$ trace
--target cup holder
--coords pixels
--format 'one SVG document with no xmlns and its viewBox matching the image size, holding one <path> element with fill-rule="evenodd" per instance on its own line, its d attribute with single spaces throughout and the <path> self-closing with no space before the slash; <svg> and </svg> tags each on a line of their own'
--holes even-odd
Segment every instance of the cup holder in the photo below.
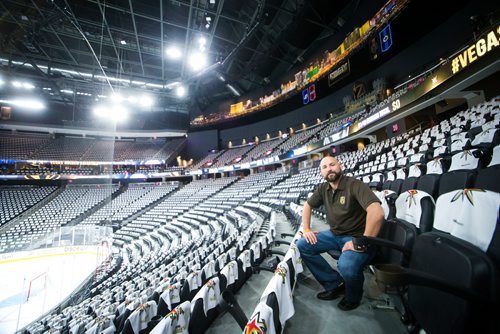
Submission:
<svg viewBox="0 0 500 334">
<path fill-rule="evenodd" d="M 384 286 L 385 288 L 389 287 L 393 287 L 405 285 L 404 276 L 405 278 L 405 269 L 399 265 L 387 264 L 382 265 L 375 265 L 375 274 L 376 280 L 378 284 Z"/>
</svg>

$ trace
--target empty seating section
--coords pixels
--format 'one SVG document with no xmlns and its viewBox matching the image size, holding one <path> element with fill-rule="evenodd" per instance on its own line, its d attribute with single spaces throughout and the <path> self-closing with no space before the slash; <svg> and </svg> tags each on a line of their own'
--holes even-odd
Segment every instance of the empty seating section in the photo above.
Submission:
<svg viewBox="0 0 500 334">
<path fill-rule="evenodd" d="M 235 183 L 221 192 L 210 198 L 205 201 L 200 209 L 203 210 L 205 209 L 222 207 L 224 209 L 232 208 L 238 205 L 242 205 L 251 199 L 260 197 L 260 194 L 273 187 L 278 183 L 288 177 L 288 174 L 283 172 L 273 171 L 275 172 L 266 172 L 250 175 Z"/>
<path fill-rule="evenodd" d="M 19 223 L 14 226 L 10 227 L 0 235 L 0 252 L 5 252 L 23 249 L 52 231 L 70 222 L 84 213 L 96 205 L 109 198 L 113 192 L 117 190 L 118 186 L 104 185 L 88 185 L 82 186 L 68 186 L 57 195 L 35 212 L 22 219 Z"/>
<path fill-rule="evenodd" d="M 246 153 L 254 147 L 250 146 L 242 146 L 242 147 L 231 149 L 226 150 L 225 152 L 218 157 L 216 161 L 211 167 L 222 167 L 226 165 L 230 165 L 234 164 L 239 163 Z"/>
<path fill-rule="evenodd" d="M 212 152 L 192 166 L 191 169 L 195 170 L 197 169 L 204 168 L 208 168 L 212 166 L 215 160 L 220 155 L 225 151 L 221 151 L 219 152 Z"/>
<path fill-rule="evenodd" d="M 87 138 L 66 136 L 62 137 L 52 138 L 48 135 L 38 134 L 15 134 L 4 132 L 0 132 L 0 158 L 4 159 L 33 160 L 59 160 L 82 161 L 113 161 L 136 160 L 146 160 L 150 159 L 167 160 L 182 147 L 185 142 L 185 138 L 153 139 L 120 140 Z"/>
<path fill-rule="evenodd" d="M 258 144 L 253 146 L 253 147 L 240 162 L 243 163 L 252 161 L 262 159 L 268 156 L 273 156 L 277 154 L 274 150 L 282 141 L 280 137 L 279 139 L 274 139 L 266 141 L 262 141 Z"/>
<path fill-rule="evenodd" d="M 18 186 L 0 186 L 0 227 L 13 218 L 17 216 L 42 200 L 57 189 L 57 187 Z"/>
<path fill-rule="evenodd" d="M 60 137 L 50 141 L 33 154 L 30 158 L 38 160 L 69 160 L 78 161 L 82 155 L 90 149 L 94 143 L 94 141 L 90 139 L 85 139 L 69 137 Z"/>
<path fill-rule="evenodd" d="M 297 202 L 300 197 L 306 198 L 308 193 L 313 191 L 313 190 L 322 180 L 317 168 L 311 167 L 313 168 L 306 168 L 300 171 L 300 173 L 293 175 L 289 178 L 268 190 L 259 197 L 262 199 L 283 199 L 289 202 Z"/>
<path fill-rule="evenodd" d="M 91 149 L 83 153 L 81 160 L 84 161 L 113 161 L 115 152 L 115 141 L 110 139 L 108 140 L 104 139 L 102 140 L 95 140 Z"/>
<path fill-rule="evenodd" d="M 10 133 L 0 132 L 0 159 L 25 159 L 31 156 L 39 149 L 43 147 L 49 143 L 51 139 L 49 135 L 35 134 L 22 134 L 18 133 L 14 134 Z"/>
<path fill-rule="evenodd" d="M 323 180 L 314 161 L 310 167 L 290 171 L 268 171 L 247 176 L 196 180 L 182 186 L 175 184 L 134 184 L 122 189 L 120 194 L 84 219 L 83 224 L 95 224 L 108 220 L 121 222 L 114 234 L 114 245 L 123 258 L 112 275 L 104 275 L 93 285 L 92 294 L 84 301 L 47 316 L 41 322 L 28 326 L 29 333 L 41 333 L 49 329 L 60 330 L 67 327 L 78 333 L 85 326 L 95 326 L 96 331 L 125 332 L 139 322 L 135 332 L 163 325 L 169 321 L 189 329 L 190 333 L 202 333 L 219 314 L 224 305 L 222 291 L 227 289 L 236 292 L 253 272 L 250 267 L 260 264 L 274 238 L 275 222 L 271 211 L 286 209 L 295 229 L 299 229 L 301 209 L 300 203 Z M 498 172 L 500 167 L 499 130 L 500 120 L 499 103 L 495 100 L 458 113 L 453 117 L 425 130 L 413 130 L 391 139 L 367 145 L 364 149 L 339 155 L 345 173 L 361 179 L 392 206 L 394 221 L 413 226 L 417 236 L 409 264 L 416 270 L 424 270 L 415 259 L 414 252 L 424 252 L 433 259 L 442 259 L 430 249 L 436 239 L 451 240 L 447 245 L 467 243 L 463 248 L 489 265 L 498 259 L 498 236 L 493 236 L 498 218 Z M 38 236 L 72 220 L 109 197 L 118 188 L 110 186 L 105 192 L 95 186 L 69 186 L 38 211 L 0 236 L 1 250 L 12 250 Z M 294 312 L 292 296 L 297 276 L 302 270 L 298 252 L 293 241 L 264 292 L 256 309 L 278 333 Z M 471 202 L 477 200 L 497 211 L 485 215 L 487 222 L 479 231 L 468 218 L 465 228 L 453 226 L 452 221 L 465 207 L 458 204 L 451 216 L 445 211 L 451 200 L 459 198 Z M 277 143 L 271 143 L 266 150 L 250 146 L 211 154 L 194 166 L 201 169 L 209 160 L 224 165 L 238 156 L 266 151 Z M 322 129 L 332 129 L 342 125 L 337 123 L 304 131 L 304 135 L 297 134 L 274 148 L 287 150 L 297 146 L 304 140 L 316 140 L 315 135 Z M 403 298 L 409 298 L 408 309 L 419 318 L 424 302 L 415 296 L 427 296 L 429 289 L 421 293 L 412 288 Z M 164 316 L 171 311 L 178 312 L 176 317 L 166 317 L 160 322 L 153 322 L 154 315 Z M 276 280 L 287 283 L 285 290 L 279 291 L 273 285 Z M 488 291 L 497 291 L 498 281 L 488 282 Z M 432 323 L 422 320 L 420 325 L 435 331 Z M 467 231 L 478 231 L 471 238 Z M 140 315 L 144 322 L 134 321 Z M 385 197 L 392 194 L 394 202 Z M 271 224 L 264 223 L 271 216 Z M 282 302 L 288 303 L 284 309 Z"/>
<path fill-rule="evenodd" d="M 288 137 L 288 139 L 283 142 L 274 149 L 279 153 L 277 154 L 283 154 L 297 147 L 305 144 L 321 130 L 326 124 L 320 124 L 304 130 L 298 131 L 292 135 Z"/>
<path fill-rule="evenodd" d="M 139 183 L 137 184 L 131 184 L 127 189 L 90 216 L 84 219 L 80 224 L 98 224 L 104 221 L 121 221 L 127 218 L 133 214 L 145 208 L 152 203 L 167 195 L 175 189 L 177 188 L 178 184 L 168 184 L 164 185 L 158 184 L 147 184 Z"/>
<path fill-rule="evenodd" d="M 129 141 L 131 142 L 123 141 L 116 141 L 114 148 L 114 161 L 121 161 L 129 159 L 133 157 L 137 159 L 152 159 L 157 158 L 157 154 L 161 151 L 166 144 L 165 141 L 157 140 L 151 140 L 147 141 Z"/>
<path fill-rule="evenodd" d="M 115 233 L 115 244 L 122 245 L 131 241 L 141 236 L 144 230 L 152 231 L 162 225 L 168 224 L 176 224 L 175 218 L 189 212 L 190 209 L 195 208 L 202 201 L 210 197 L 236 180 L 236 178 L 226 178 L 224 179 L 213 179 L 194 181 L 183 187 L 164 199 L 153 208 L 124 226 Z M 172 233 L 165 230 L 164 233 Z"/>
</svg>

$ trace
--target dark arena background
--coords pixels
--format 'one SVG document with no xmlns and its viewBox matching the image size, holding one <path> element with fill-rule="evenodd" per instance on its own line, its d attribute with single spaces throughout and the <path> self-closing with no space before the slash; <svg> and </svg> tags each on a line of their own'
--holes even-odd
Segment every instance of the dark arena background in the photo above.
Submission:
<svg viewBox="0 0 500 334">
<path fill-rule="evenodd" d="M 269 333 L 500 333 L 500 234 L 498 226 L 500 201 L 500 7 L 496 1 L 364 0 L 150 0 L 1 0 L 0 15 L 0 333 Z M 365 182 L 380 200 L 386 217 L 378 237 L 358 240 L 379 251 L 364 271 L 364 293 L 360 306 L 348 312 L 338 308 L 337 301 L 319 301 L 315 295 L 323 289 L 303 263 L 296 241 L 302 237 L 302 208 L 309 195 L 323 182 L 318 165 L 324 156 L 334 156 L 341 162 L 344 174 Z M 316 232 L 329 229 L 325 209 L 313 209 L 312 227 Z M 324 258 L 335 268 L 339 254 L 324 254 Z"/>
</svg>

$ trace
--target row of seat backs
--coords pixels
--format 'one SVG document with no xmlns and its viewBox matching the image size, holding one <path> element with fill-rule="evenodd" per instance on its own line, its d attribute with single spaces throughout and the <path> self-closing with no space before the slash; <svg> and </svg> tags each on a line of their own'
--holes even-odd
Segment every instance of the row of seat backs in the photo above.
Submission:
<svg viewBox="0 0 500 334">
<path fill-rule="evenodd" d="M 386 222 L 379 237 L 392 241 L 406 249 L 405 253 L 382 247 L 374 263 L 396 263 L 444 282 L 444 287 L 436 288 L 410 283 L 408 293 L 408 304 L 417 322 L 429 333 L 465 333 L 478 328 L 499 329 L 498 317 L 490 317 L 492 310 L 499 310 L 500 286 L 499 264 L 500 260 L 500 230 L 498 223 L 500 200 L 500 192 L 481 189 L 454 189 L 437 200 L 435 221 L 422 223 L 419 227 L 401 219 Z M 415 193 L 401 194 L 399 198 L 406 205 L 410 205 L 411 197 L 415 195 Z M 464 291 L 466 295 L 459 296 L 448 291 L 446 284 Z M 485 186 L 491 185 L 491 177 L 500 176 L 496 167 L 483 182 L 490 181 Z M 490 238 L 484 236 L 484 229 L 489 229 Z M 453 224 L 470 226 L 467 228 L 457 228 Z M 455 203 L 453 207 L 446 206 L 450 200 Z M 489 188 L 498 190 L 498 185 Z M 418 200 L 413 206 L 421 205 Z M 426 196 L 431 202 L 430 196 Z"/>
</svg>

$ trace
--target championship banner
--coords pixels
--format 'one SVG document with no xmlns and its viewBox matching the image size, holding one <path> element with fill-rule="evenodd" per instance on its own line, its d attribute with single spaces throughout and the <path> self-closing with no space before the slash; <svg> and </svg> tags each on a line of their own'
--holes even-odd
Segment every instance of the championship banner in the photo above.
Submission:
<svg viewBox="0 0 500 334">
<path fill-rule="evenodd" d="M 10 120 L 11 118 L 12 108 L 9 106 L 1 106 L 0 111 L 0 119 L 3 120 Z"/>
<path fill-rule="evenodd" d="M 350 74 L 350 62 L 348 59 L 347 62 L 343 64 L 337 68 L 328 75 L 328 85 L 331 86 L 335 84 L 337 82 Z"/>
<path fill-rule="evenodd" d="M 449 61 L 442 64 L 439 69 L 429 76 L 415 88 L 410 90 L 403 90 L 387 98 L 379 111 L 356 123 L 349 128 L 349 135 L 353 134 L 365 127 L 377 121 L 388 114 L 396 111 L 404 107 L 420 98 L 473 63 L 487 55 L 499 50 L 500 42 L 500 25 L 486 33 L 472 45 L 463 49 L 464 50 Z"/>
<path fill-rule="evenodd" d="M 381 51 L 382 53 L 388 51 L 392 45 L 393 44 L 391 28 L 390 24 L 389 23 L 379 32 L 379 36 Z"/>
</svg>

